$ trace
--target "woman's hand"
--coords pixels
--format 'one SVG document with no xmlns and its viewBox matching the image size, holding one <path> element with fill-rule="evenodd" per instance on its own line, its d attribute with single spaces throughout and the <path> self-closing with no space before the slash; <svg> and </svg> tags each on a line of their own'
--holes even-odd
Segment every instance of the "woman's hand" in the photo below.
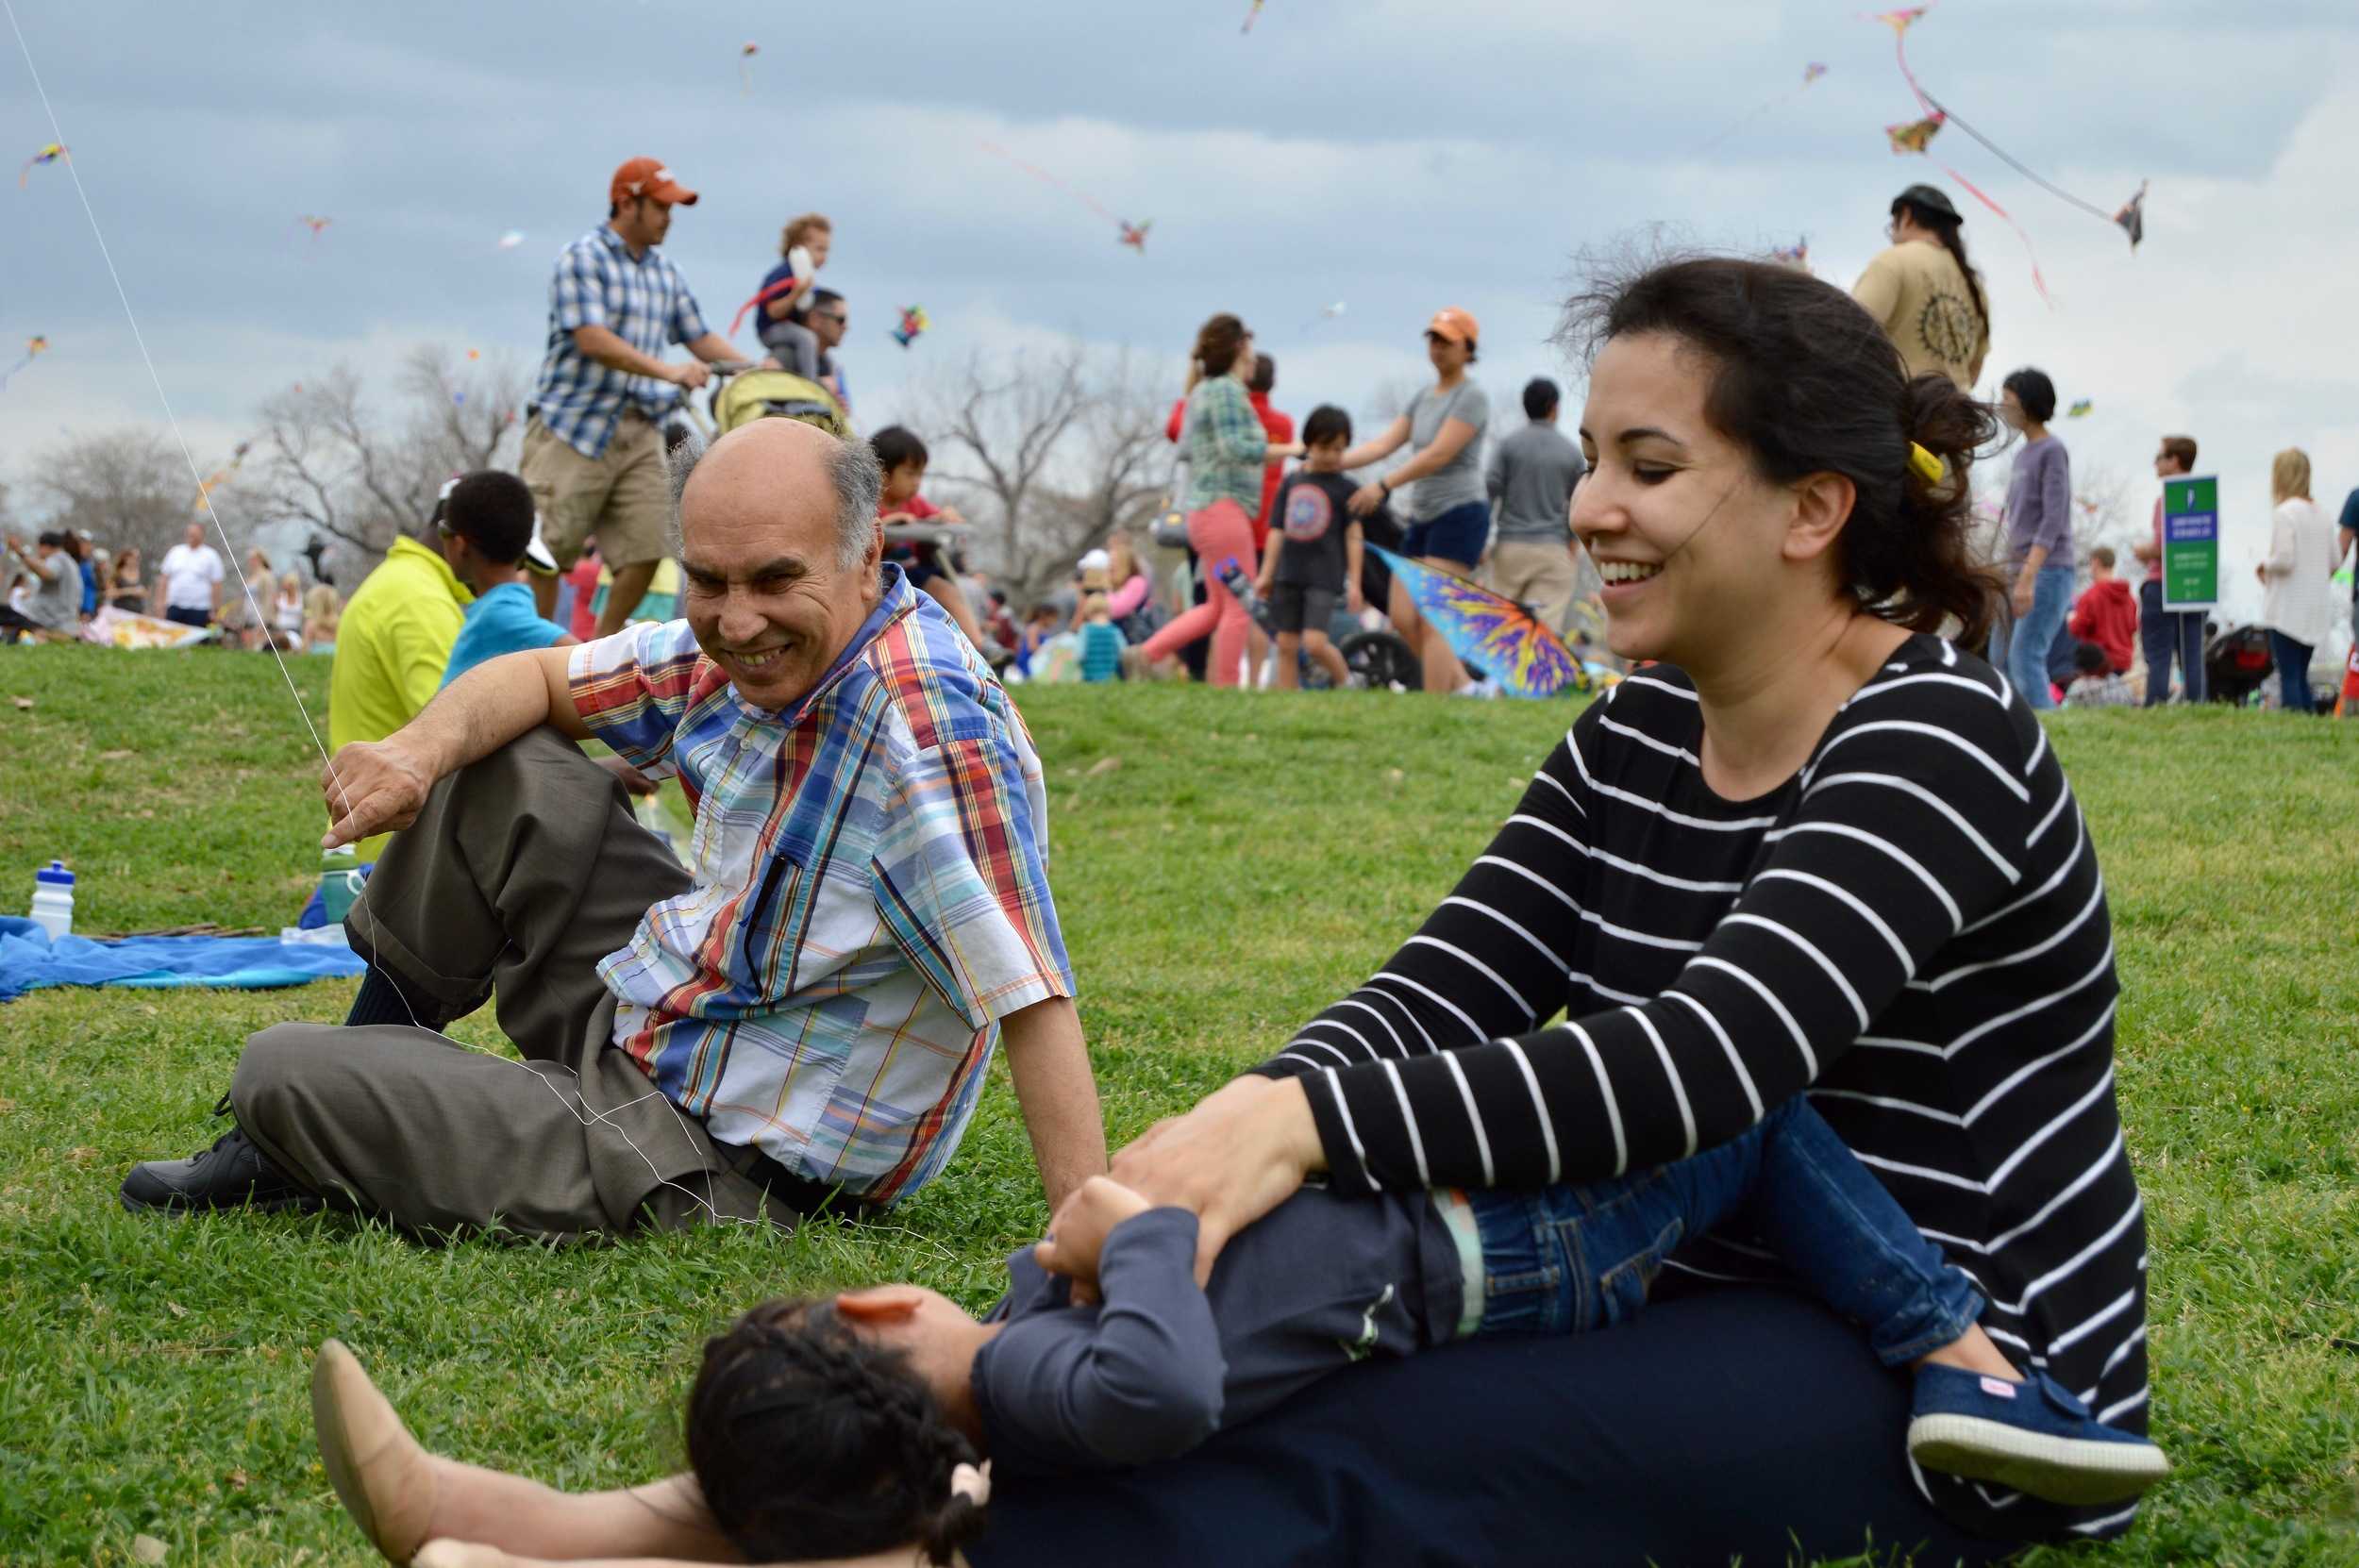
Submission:
<svg viewBox="0 0 2359 1568">
<path fill-rule="evenodd" d="M 1324 1168 L 1325 1157 L 1301 1079 L 1269 1079 L 1249 1074 L 1224 1086 L 1183 1115 L 1163 1121 L 1113 1159 L 1112 1177 L 1153 1205 L 1185 1208 L 1199 1216 L 1199 1235 L 1196 1272 L 1199 1284 L 1209 1279 L 1214 1259 L 1231 1236 L 1270 1211 L 1298 1190 L 1306 1174 Z M 1062 1209 L 1053 1229 L 1062 1230 Z"/>
<path fill-rule="evenodd" d="M 1347 510 L 1353 517 L 1364 517 L 1372 514 L 1384 504 L 1388 497 L 1388 492 L 1380 481 L 1371 481 L 1355 491 L 1347 503 Z"/>
<path fill-rule="evenodd" d="M 2033 604 L 2033 578 L 2027 573 L 2018 575 L 2009 599 L 2016 618 L 2028 617 L 2032 611 Z"/>
</svg>

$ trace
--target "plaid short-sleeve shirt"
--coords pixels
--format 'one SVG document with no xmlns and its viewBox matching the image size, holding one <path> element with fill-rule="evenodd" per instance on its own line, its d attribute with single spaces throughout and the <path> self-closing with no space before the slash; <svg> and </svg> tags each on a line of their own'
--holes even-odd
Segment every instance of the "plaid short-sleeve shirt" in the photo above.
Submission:
<svg viewBox="0 0 2359 1568">
<path fill-rule="evenodd" d="M 677 774 L 695 809 L 689 892 L 652 907 L 627 946 L 602 960 L 600 974 L 618 998 L 614 1040 L 670 1099 L 724 1143 L 755 1145 L 793 1172 L 884 1205 L 916 1189 L 947 1164 L 974 1110 L 1002 1017 L 1075 989 L 1047 882 L 1043 768 L 1009 697 L 939 608 L 888 563 L 882 600 L 835 665 L 795 708 L 778 713 L 745 705 L 681 622 L 637 626 L 577 649 L 570 661 L 571 696 L 592 731 L 646 774 Z"/>
<path fill-rule="evenodd" d="M 571 335 L 584 325 L 604 326 L 638 351 L 660 359 L 670 344 L 694 342 L 709 330 L 679 271 L 654 246 L 635 258 L 612 228 L 603 225 L 570 243 L 557 258 L 551 280 L 548 339 L 531 407 L 553 433 L 588 458 L 601 458 L 627 408 L 658 420 L 678 403 L 681 390 L 671 383 L 611 369 L 583 355 Z"/>
</svg>

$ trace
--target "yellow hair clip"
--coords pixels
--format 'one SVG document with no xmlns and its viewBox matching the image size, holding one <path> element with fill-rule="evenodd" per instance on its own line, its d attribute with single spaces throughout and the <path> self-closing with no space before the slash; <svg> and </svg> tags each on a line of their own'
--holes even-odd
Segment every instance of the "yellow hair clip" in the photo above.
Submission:
<svg viewBox="0 0 2359 1568">
<path fill-rule="evenodd" d="M 1912 441 L 1910 444 L 1910 465 L 1930 484 L 1938 484 L 1945 478 L 1948 470 L 1942 460 L 1927 448 Z"/>
</svg>

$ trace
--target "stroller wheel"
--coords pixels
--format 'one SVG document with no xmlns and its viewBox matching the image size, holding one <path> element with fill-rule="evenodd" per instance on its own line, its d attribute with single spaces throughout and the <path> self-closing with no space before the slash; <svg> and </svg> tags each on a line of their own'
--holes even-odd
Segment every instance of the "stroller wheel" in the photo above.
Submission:
<svg viewBox="0 0 2359 1568">
<path fill-rule="evenodd" d="M 1344 639 L 1336 645 L 1347 667 L 1372 689 L 1389 689 L 1396 686 L 1414 691 L 1421 687 L 1421 665 L 1405 641 L 1393 632 L 1362 630 Z"/>
</svg>

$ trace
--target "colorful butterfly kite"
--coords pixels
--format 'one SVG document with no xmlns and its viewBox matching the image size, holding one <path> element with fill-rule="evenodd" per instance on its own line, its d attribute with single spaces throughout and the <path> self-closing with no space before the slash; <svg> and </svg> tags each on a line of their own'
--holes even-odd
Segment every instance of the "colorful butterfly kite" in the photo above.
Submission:
<svg viewBox="0 0 2359 1568">
<path fill-rule="evenodd" d="M 1925 154 L 1932 138 L 1941 129 L 1946 117 L 1938 112 L 1926 118 L 1912 122 L 1888 125 L 1885 129 L 1894 155 L 1911 154 Z"/>
<path fill-rule="evenodd" d="M 1805 271 L 1809 271 L 1809 249 L 1807 237 L 1803 236 L 1791 247 L 1775 246 L 1771 248 L 1769 255 L 1771 260 L 1797 267 Z"/>
<path fill-rule="evenodd" d="M 739 65 L 742 92 L 750 94 L 750 69 L 747 62 L 760 54 L 759 44 L 753 42 L 747 42 L 741 45 L 739 53 Z"/>
<path fill-rule="evenodd" d="M 1698 150 L 1698 155 L 1713 150 L 1758 119 L 1791 102 L 1829 71 L 1824 63 L 1813 61 L 1806 64 L 1799 83 L 1784 92 L 1766 99 L 1716 134 Z"/>
<path fill-rule="evenodd" d="M 1505 695 L 1544 699 L 1568 690 L 1589 690 L 1590 678 L 1561 639 L 1541 624 L 1526 607 L 1480 588 L 1467 580 L 1420 565 L 1380 546 L 1371 546 L 1411 597 L 1417 609 L 1465 664 L 1487 675 Z"/>
<path fill-rule="evenodd" d="M 900 313 L 900 325 L 890 335 L 906 350 L 913 341 L 930 326 L 930 318 L 921 306 L 904 307 Z"/>
<path fill-rule="evenodd" d="M 327 217 L 309 215 L 300 215 L 298 221 L 310 229 L 313 241 L 318 240 L 326 227 L 330 225 L 333 220 Z"/>
<path fill-rule="evenodd" d="M 1146 242 L 1153 223 L 1151 219 L 1134 225 L 1127 221 L 1120 221 L 1120 232 L 1118 243 L 1132 247 L 1143 256 Z"/>
<path fill-rule="evenodd" d="M 30 171 L 36 166 L 60 161 L 70 162 L 70 153 L 62 143 L 53 142 L 45 145 L 25 162 L 20 173 L 20 189 L 25 188 L 28 182 Z"/>
<path fill-rule="evenodd" d="M 2068 408 L 2066 417 L 2076 419 L 2088 416 L 2093 411 L 2093 399 L 2081 399 L 2073 402 Z"/>
<path fill-rule="evenodd" d="M 47 351 L 49 344 L 45 336 L 36 335 L 28 339 L 25 354 L 18 361 L 0 374 L 0 389 L 4 389 L 8 379 L 18 371 L 30 364 L 35 358 Z"/>
</svg>

